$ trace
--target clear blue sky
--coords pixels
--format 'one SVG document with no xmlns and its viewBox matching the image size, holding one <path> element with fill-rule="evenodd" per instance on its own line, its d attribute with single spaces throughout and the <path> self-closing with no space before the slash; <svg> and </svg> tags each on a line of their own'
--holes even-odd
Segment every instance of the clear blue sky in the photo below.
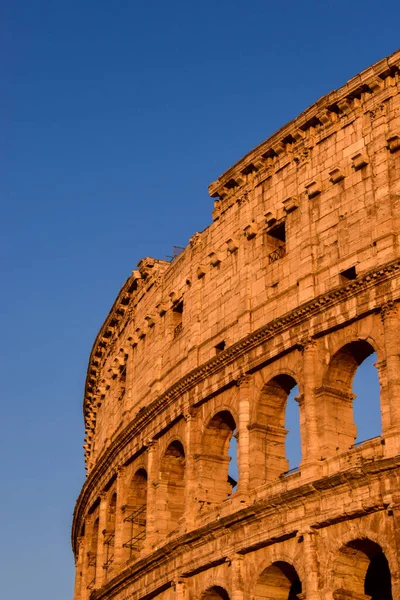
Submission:
<svg viewBox="0 0 400 600">
<path fill-rule="evenodd" d="M 217 0 L 154 2 L 87 0 L 15 0 L 2 3 L 0 20 L 1 76 L 0 114 L 1 272 L 1 445 L 2 469 L 0 502 L 2 542 L 0 546 L 1 596 L 10 600 L 71 600 L 73 584 L 73 562 L 70 547 L 70 523 L 75 500 L 84 479 L 82 397 L 86 366 L 92 342 L 122 283 L 142 256 L 166 257 L 174 244 L 184 246 L 195 231 L 202 230 L 210 221 L 212 205 L 206 186 L 236 160 L 317 99 L 400 46 L 398 0 L 353 2 L 331 1 L 242 2 Z"/>
</svg>

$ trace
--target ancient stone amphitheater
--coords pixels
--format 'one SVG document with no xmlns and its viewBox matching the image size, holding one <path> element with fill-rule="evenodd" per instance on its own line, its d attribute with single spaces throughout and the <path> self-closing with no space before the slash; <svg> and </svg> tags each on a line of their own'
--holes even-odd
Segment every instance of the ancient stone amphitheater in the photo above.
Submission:
<svg viewBox="0 0 400 600">
<path fill-rule="evenodd" d="M 170 600 L 231 599 L 306 600 L 400 599 L 400 326 L 400 50 L 351 79 L 342 89 L 329 93 L 239 161 L 208 188 L 215 201 L 212 225 L 192 237 L 188 246 L 170 262 L 144 257 L 122 288 L 97 337 L 90 358 L 85 389 L 84 412 L 86 426 L 85 453 L 88 475 L 75 508 L 72 539 L 76 562 L 75 600 Z M 380 387 L 381 432 L 377 437 L 356 444 L 352 383 L 357 367 L 375 351 Z M 297 384 L 302 453 L 299 469 L 289 470 L 285 447 L 285 411 L 288 395 Z M 238 485 L 228 474 L 228 448 L 233 435 L 238 441 Z"/>
</svg>

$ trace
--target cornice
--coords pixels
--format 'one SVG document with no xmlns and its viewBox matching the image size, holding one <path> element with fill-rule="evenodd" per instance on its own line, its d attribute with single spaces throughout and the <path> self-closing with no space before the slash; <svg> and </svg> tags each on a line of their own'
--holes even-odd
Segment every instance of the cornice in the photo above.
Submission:
<svg viewBox="0 0 400 600">
<path fill-rule="evenodd" d="M 296 160 L 295 150 L 297 143 L 306 141 L 308 146 L 312 135 L 319 137 L 324 129 L 330 136 L 332 127 L 337 127 L 345 121 L 347 125 L 350 118 L 354 119 L 370 98 L 378 95 L 385 91 L 385 79 L 399 77 L 400 70 L 400 49 L 390 56 L 377 62 L 348 81 L 344 86 L 325 95 L 290 122 L 285 125 L 238 161 L 215 181 L 209 185 L 209 193 L 212 198 L 223 199 L 229 196 L 236 195 L 246 188 L 247 176 L 267 170 L 276 164 L 280 170 L 289 160 Z"/>
<path fill-rule="evenodd" d="M 166 409 L 181 396 L 203 381 L 219 372 L 242 356 L 276 336 L 324 311 L 356 296 L 374 287 L 383 282 L 396 277 L 400 270 L 400 258 L 389 263 L 366 272 L 355 280 L 335 288 L 299 306 L 293 310 L 261 327 L 208 361 L 202 365 L 192 370 L 169 388 L 152 402 L 149 406 L 141 408 L 133 420 L 120 433 L 95 464 L 83 487 L 76 503 L 72 532 L 73 540 L 76 539 L 78 524 L 83 515 L 83 510 L 99 478 L 111 468 L 122 448 L 143 431 L 153 420 L 158 413 Z M 249 372 L 257 369 L 259 365 L 255 363 L 250 365 Z M 372 310 L 380 310 L 380 305 Z"/>
</svg>

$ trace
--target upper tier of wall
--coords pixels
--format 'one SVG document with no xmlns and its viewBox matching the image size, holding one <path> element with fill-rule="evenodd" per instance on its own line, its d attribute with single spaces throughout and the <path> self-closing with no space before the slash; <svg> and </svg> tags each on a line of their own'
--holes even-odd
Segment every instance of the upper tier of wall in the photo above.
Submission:
<svg viewBox="0 0 400 600">
<path fill-rule="evenodd" d="M 157 406 L 196 381 L 201 369 L 211 372 L 234 358 L 239 343 L 271 324 L 341 285 L 399 258 L 400 192 L 398 153 L 400 146 L 400 51 L 356 76 L 339 90 L 328 94 L 242 159 L 210 186 L 210 195 L 216 198 L 212 224 L 204 231 L 193 236 L 184 251 L 171 263 L 151 258 L 143 259 L 124 285 L 97 337 L 90 357 L 85 390 L 84 412 L 86 429 L 85 456 L 89 473 L 132 422 L 157 415 Z"/>
</svg>

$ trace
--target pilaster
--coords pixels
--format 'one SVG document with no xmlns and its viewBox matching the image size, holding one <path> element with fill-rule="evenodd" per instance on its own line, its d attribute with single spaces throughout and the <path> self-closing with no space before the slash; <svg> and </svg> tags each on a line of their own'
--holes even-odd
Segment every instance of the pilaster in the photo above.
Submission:
<svg viewBox="0 0 400 600">
<path fill-rule="evenodd" d="M 118 568 L 123 561 L 123 534 L 124 524 L 122 507 L 126 504 L 127 494 L 125 477 L 126 475 L 126 468 L 122 466 L 117 468 L 116 492 L 117 496 L 116 511 L 115 529 L 114 548 L 114 567 Z"/>
<path fill-rule="evenodd" d="M 239 435 L 238 454 L 238 468 L 239 474 L 238 489 L 241 494 L 245 494 L 249 492 L 250 484 L 249 449 L 249 433 L 250 411 L 250 388 L 252 380 L 252 376 L 246 375 L 238 379 L 237 386 L 239 389 L 239 416 L 238 431 Z"/>
<path fill-rule="evenodd" d="M 147 443 L 147 453 L 148 477 L 147 500 L 147 511 L 146 534 L 145 551 L 150 552 L 156 540 L 156 488 L 158 477 L 157 446 L 156 441 L 152 440 Z"/>
<path fill-rule="evenodd" d="M 302 353 L 303 355 L 303 391 L 302 400 L 300 406 L 300 416 L 302 444 L 302 453 L 301 471 L 304 479 L 314 479 L 316 476 L 316 470 L 318 466 L 318 461 L 320 457 L 320 448 L 321 442 L 318 429 L 318 423 L 316 399 L 315 391 L 316 385 L 315 372 L 316 374 L 316 356 L 317 344 L 315 340 L 310 337 L 303 345 Z"/>
<path fill-rule="evenodd" d="M 302 540 L 304 555 L 304 564 L 307 565 L 305 581 L 303 583 L 303 597 L 309 600 L 322 600 L 320 591 L 319 574 L 319 568 L 317 558 L 316 545 L 315 541 L 317 533 L 311 527 L 301 534 L 303 541 Z"/>
<path fill-rule="evenodd" d="M 194 457 L 194 429 L 196 426 L 196 413 L 194 409 L 186 409 L 184 416 L 186 424 L 185 427 L 185 467 L 186 471 L 185 488 L 185 515 L 186 531 L 194 530 L 197 511 L 196 488 L 198 484 L 198 475 L 196 472 Z"/>
<path fill-rule="evenodd" d="M 77 541 L 77 546 L 78 554 L 76 562 L 76 569 L 74 591 L 74 600 L 80 600 L 85 596 L 82 596 L 82 591 L 84 579 L 84 568 L 85 546 L 85 536 L 80 536 Z"/>
<path fill-rule="evenodd" d="M 244 590 L 243 575 L 243 567 L 244 555 L 236 554 L 231 557 L 231 562 L 230 567 L 232 572 L 231 574 L 231 578 L 232 600 L 245 600 Z"/>
<path fill-rule="evenodd" d="M 389 406 L 390 420 L 390 426 L 389 430 L 383 432 L 386 439 L 386 443 L 389 454 L 399 453 L 400 449 L 400 350 L 400 333 L 398 308 L 394 303 L 390 302 L 382 307 L 381 314 L 384 330 L 384 338 L 386 359 L 387 397 Z"/>
<path fill-rule="evenodd" d="M 100 496 L 99 519 L 99 529 L 97 549 L 96 566 L 96 572 L 95 588 L 100 588 L 103 584 L 105 579 L 104 558 L 104 552 L 105 548 L 104 543 L 104 534 L 106 530 L 107 520 L 107 503 L 108 497 L 107 493 L 103 492 Z"/>
</svg>

